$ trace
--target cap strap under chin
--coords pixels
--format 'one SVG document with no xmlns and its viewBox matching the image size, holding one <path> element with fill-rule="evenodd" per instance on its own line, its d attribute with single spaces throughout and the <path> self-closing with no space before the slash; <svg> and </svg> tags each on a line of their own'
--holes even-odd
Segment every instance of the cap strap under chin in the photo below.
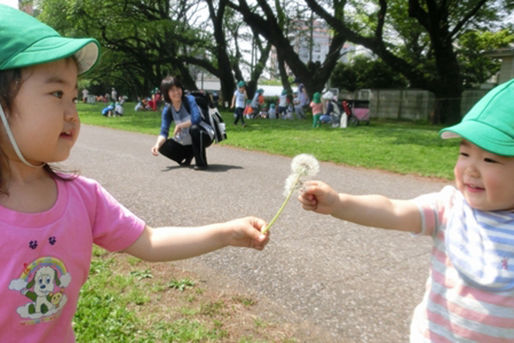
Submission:
<svg viewBox="0 0 514 343">
<path fill-rule="evenodd" d="M 43 163 L 39 165 L 34 165 L 27 161 L 22 154 L 17 144 L 6 117 L 2 107 L 0 104 L 0 117 L 8 137 L 13 149 L 20 160 L 26 165 L 30 167 L 36 168 L 41 167 L 45 165 L 45 163 Z"/>
</svg>

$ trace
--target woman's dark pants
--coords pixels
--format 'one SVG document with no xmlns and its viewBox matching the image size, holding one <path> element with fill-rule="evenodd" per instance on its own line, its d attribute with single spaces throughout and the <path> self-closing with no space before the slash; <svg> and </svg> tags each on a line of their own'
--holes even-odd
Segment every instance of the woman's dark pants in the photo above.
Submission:
<svg viewBox="0 0 514 343">
<path fill-rule="evenodd" d="M 192 145 L 183 145 L 172 139 L 167 139 L 159 150 L 160 153 L 181 165 L 189 165 L 194 156 L 196 166 L 201 167 L 207 167 L 206 148 L 212 144 L 212 141 L 205 129 L 198 125 L 194 125 L 190 127 L 190 132 L 192 139 Z"/>
</svg>

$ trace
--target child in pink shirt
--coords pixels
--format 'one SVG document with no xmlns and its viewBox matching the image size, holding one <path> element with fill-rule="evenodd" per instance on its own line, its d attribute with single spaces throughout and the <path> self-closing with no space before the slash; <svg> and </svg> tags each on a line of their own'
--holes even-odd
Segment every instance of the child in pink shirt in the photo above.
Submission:
<svg viewBox="0 0 514 343">
<path fill-rule="evenodd" d="M 99 183 L 81 176 L 56 173 L 48 163 L 63 161 L 68 157 L 78 137 L 80 122 L 76 108 L 77 90 L 77 76 L 87 71 L 97 62 L 99 55 L 99 43 L 91 38 L 75 39 L 61 37 L 58 33 L 29 15 L 4 5 L 0 5 L 0 130 L 0 230 L 2 252 L 0 256 L 0 296 L 2 303 L 0 314 L 0 342 L 75 342 L 71 320 L 76 310 L 80 288 L 87 280 L 91 257 L 92 245 L 96 244 L 110 251 L 122 251 L 148 261 L 167 261 L 192 257 L 230 245 L 263 249 L 270 238 L 260 232 L 265 225 L 263 220 L 252 217 L 238 219 L 224 223 L 192 228 L 167 227 L 156 229 L 150 227 L 114 199 Z"/>
</svg>

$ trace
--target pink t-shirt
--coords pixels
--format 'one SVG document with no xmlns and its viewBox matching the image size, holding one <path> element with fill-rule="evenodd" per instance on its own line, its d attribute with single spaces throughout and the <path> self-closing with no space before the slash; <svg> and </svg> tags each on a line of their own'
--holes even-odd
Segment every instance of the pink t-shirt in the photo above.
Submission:
<svg viewBox="0 0 514 343">
<path fill-rule="evenodd" d="M 40 213 L 21 213 L 0 206 L 0 225 L 1 243 L 0 265 L 3 269 L 0 275 L 0 297 L 2 301 L 0 312 L 0 342 L 74 342 L 74 335 L 71 323 L 76 309 L 80 289 L 88 277 L 93 243 L 112 251 L 124 250 L 137 240 L 145 226 L 144 222 L 121 205 L 104 189 L 95 181 L 83 177 L 79 177 L 71 181 L 56 180 L 58 195 L 56 203 L 50 210 Z"/>
<path fill-rule="evenodd" d="M 312 109 L 312 111 L 313 115 L 322 114 L 323 112 L 323 107 L 322 103 L 316 103 L 312 102 L 311 101 L 310 106 Z"/>
</svg>

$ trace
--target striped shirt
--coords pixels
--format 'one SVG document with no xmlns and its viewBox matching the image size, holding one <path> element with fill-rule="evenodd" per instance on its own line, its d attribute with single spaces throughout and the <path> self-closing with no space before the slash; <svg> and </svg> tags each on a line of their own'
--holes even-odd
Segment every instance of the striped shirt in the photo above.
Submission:
<svg viewBox="0 0 514 343">
<path fill-rule="evenodd" d="M 447 186 L 441 192 L 424 195 L 415 199 L 422 216 L 423 234 L 432 236 L 434 243 L 431 259 L 430 271 L 423 300 L 415 309 L 411 325 L 410 341 L 414 343 L 427 342 L 514 342 L 514 211 L 485 212 L 474 209 L 468 205 L 460 192 L 453 187 Z"/>
</svg>

